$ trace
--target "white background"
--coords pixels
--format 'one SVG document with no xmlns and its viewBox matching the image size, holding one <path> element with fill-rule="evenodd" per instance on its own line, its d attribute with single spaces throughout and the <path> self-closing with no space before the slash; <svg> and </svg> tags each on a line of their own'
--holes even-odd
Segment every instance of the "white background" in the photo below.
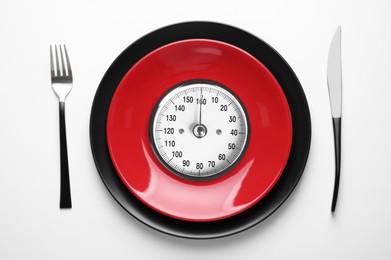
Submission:
<svg viewBox="0 0 391 260">
<path fill-rule="evenodd" d="M 0 259 L 274 259 L 391 259 L 391 222 L 391 116 L 391 81 L 390 77 L 391 43 L 391 1 L 343 1 L 339 0 L 317 1 L 290 0 L 246 1 L 173 1 L 118 1 L 82 0 L 76 1 L 0 0 Z M 223 239 L 198 241 L 175 238 L 154 231 L 135 220 L 118 205 L 105 188 L 94 165 L 89 142 L 89 116 L 94 95 L 101 79 L 111 63 L 127 46 L 150 31 L 175 23 L 194 20 L 213 21 L 233 25 L 258 36 L 274 47 L 291 65 L 302 84 L 310 106 L 313 134 L 310 154 L 305 171 L 299 184 L 287 202 L 270 218 L 248 231 Z M 59 210 L 59 161 L 58 104 L 50 85 L 49 68 L 49 44 L 66 42 L 74 73 L 74 87 L 67 101 L 66 116 L 73 205 L 73 210 Z M 329 44 L 338 25 L 342 25 L 343 84 L 342 174 L 337 213 L 333 216 L 330 212 L 334 175 L 334 159 L 333 136 L 326 78 L 326 67 Z"/>
</svg>

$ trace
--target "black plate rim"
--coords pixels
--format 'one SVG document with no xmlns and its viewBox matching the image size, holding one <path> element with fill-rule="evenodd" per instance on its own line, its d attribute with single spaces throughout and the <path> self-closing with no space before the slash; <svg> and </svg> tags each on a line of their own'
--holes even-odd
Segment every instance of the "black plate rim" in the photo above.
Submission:
<svg viewBox="0 0 391 260">
<path fill-rule="evenodd" d="M 311 136 L 311 123 L 309 107 L 304 92 L 298 79 L 288 63 L 270 46 L 262 40 L 238 28 L 220 23 L 201 21 L 174 24 L 158 29 L 140 38 L 124 50 L 113 62 L 103 77 L 95 94 L 90 117 L 90 140 L 91 148 L 96 167 L 103 182 L 110 193 L 120 206 L 136 219 L 153 229 L 166 234 L 178 237 L 196 239 L 207 239 L 223 237 L 235 234 L 251 228 L 264 220 L 274 213 L 287 199 L 293 191 L 300 179 L 304 170 L 310 150 Z M 293 127 L 293 136 L 291 153 L 284 171 L 279 180 L 270 192 L 259 202 L 249 209 L 235 216 L 222 220 L 207 222 L 194 222 L 184 221 L 168 217 L 153 210 L 137 199 L 125 186 L 116 172 L 111 160 L 107 145 L 106 132 L 107 116 L 112 97 L 119 83 L 130 68 L 139 60 L 151 51 L 174 41 L 201 38 L 222 41 L 238 47 L 246 51 L 263 63 L 272 73 L 281 85 L 288 101 L 291 111 Z"/>
</svg>

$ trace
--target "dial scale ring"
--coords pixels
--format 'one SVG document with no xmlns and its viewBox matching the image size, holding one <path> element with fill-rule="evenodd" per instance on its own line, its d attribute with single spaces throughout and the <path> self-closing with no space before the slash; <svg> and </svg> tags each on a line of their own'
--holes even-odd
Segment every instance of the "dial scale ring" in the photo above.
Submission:
<svg viewBox="0 0 391 260">
<path fill-rule="evenodd" d="M 163 164 L 172 172 L 182 177 L 201 180 L 213 178 L 224 174 L 238 162 L 245 151 L 249 135 L 249 127 L 247 114 L 240 100 L 226 87 L 216 82 L 203 80 L 189 82 L 180 84 L 169 90 L 158 103 L 151 117 L 151 142 L 155 153 Z"/>
</svg>

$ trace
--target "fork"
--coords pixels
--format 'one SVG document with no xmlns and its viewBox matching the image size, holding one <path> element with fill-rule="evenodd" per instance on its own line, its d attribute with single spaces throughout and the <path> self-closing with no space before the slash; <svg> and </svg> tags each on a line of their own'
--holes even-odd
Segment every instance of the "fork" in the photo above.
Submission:
<svg viewBox="0 0 391 260">
<path fill-rule="evenodd" d="M 60 140 L 61 172 L 60 209 L 68 208 L 72 208 L 69 174 L 66 134 L 65 115 L 65 100 L 72 88 L 73 83 L 72 72 L 68 55 L 65 45 L 54 46 L 54 56 L 53 53 L 53 48 L 50 44 L 50 56 L 51 78 L 52 87 L 59 100 L 59 108 Z"/>
</svg>

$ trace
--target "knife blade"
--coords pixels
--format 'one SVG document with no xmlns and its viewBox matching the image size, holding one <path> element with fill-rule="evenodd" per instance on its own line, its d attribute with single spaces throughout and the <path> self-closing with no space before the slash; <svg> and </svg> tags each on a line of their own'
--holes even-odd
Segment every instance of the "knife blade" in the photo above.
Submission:
<svg viewBox="0 0 391 260">
<path fill-rule="evenodd" d="M 331 211 L 334 212 L 336 207 L 339 189 L 340 172 L 341 164 L 341 129 L 342 107 L 342 76 L 341 53 L 341 26 L 339 26 L 336 31 L 330 45 L 328 60 L 327 73 L 327 79 L 330 101 L 332 117 L 334 137 L 335 157 L 335 178 L 333 195 Z"/>
</svg>

